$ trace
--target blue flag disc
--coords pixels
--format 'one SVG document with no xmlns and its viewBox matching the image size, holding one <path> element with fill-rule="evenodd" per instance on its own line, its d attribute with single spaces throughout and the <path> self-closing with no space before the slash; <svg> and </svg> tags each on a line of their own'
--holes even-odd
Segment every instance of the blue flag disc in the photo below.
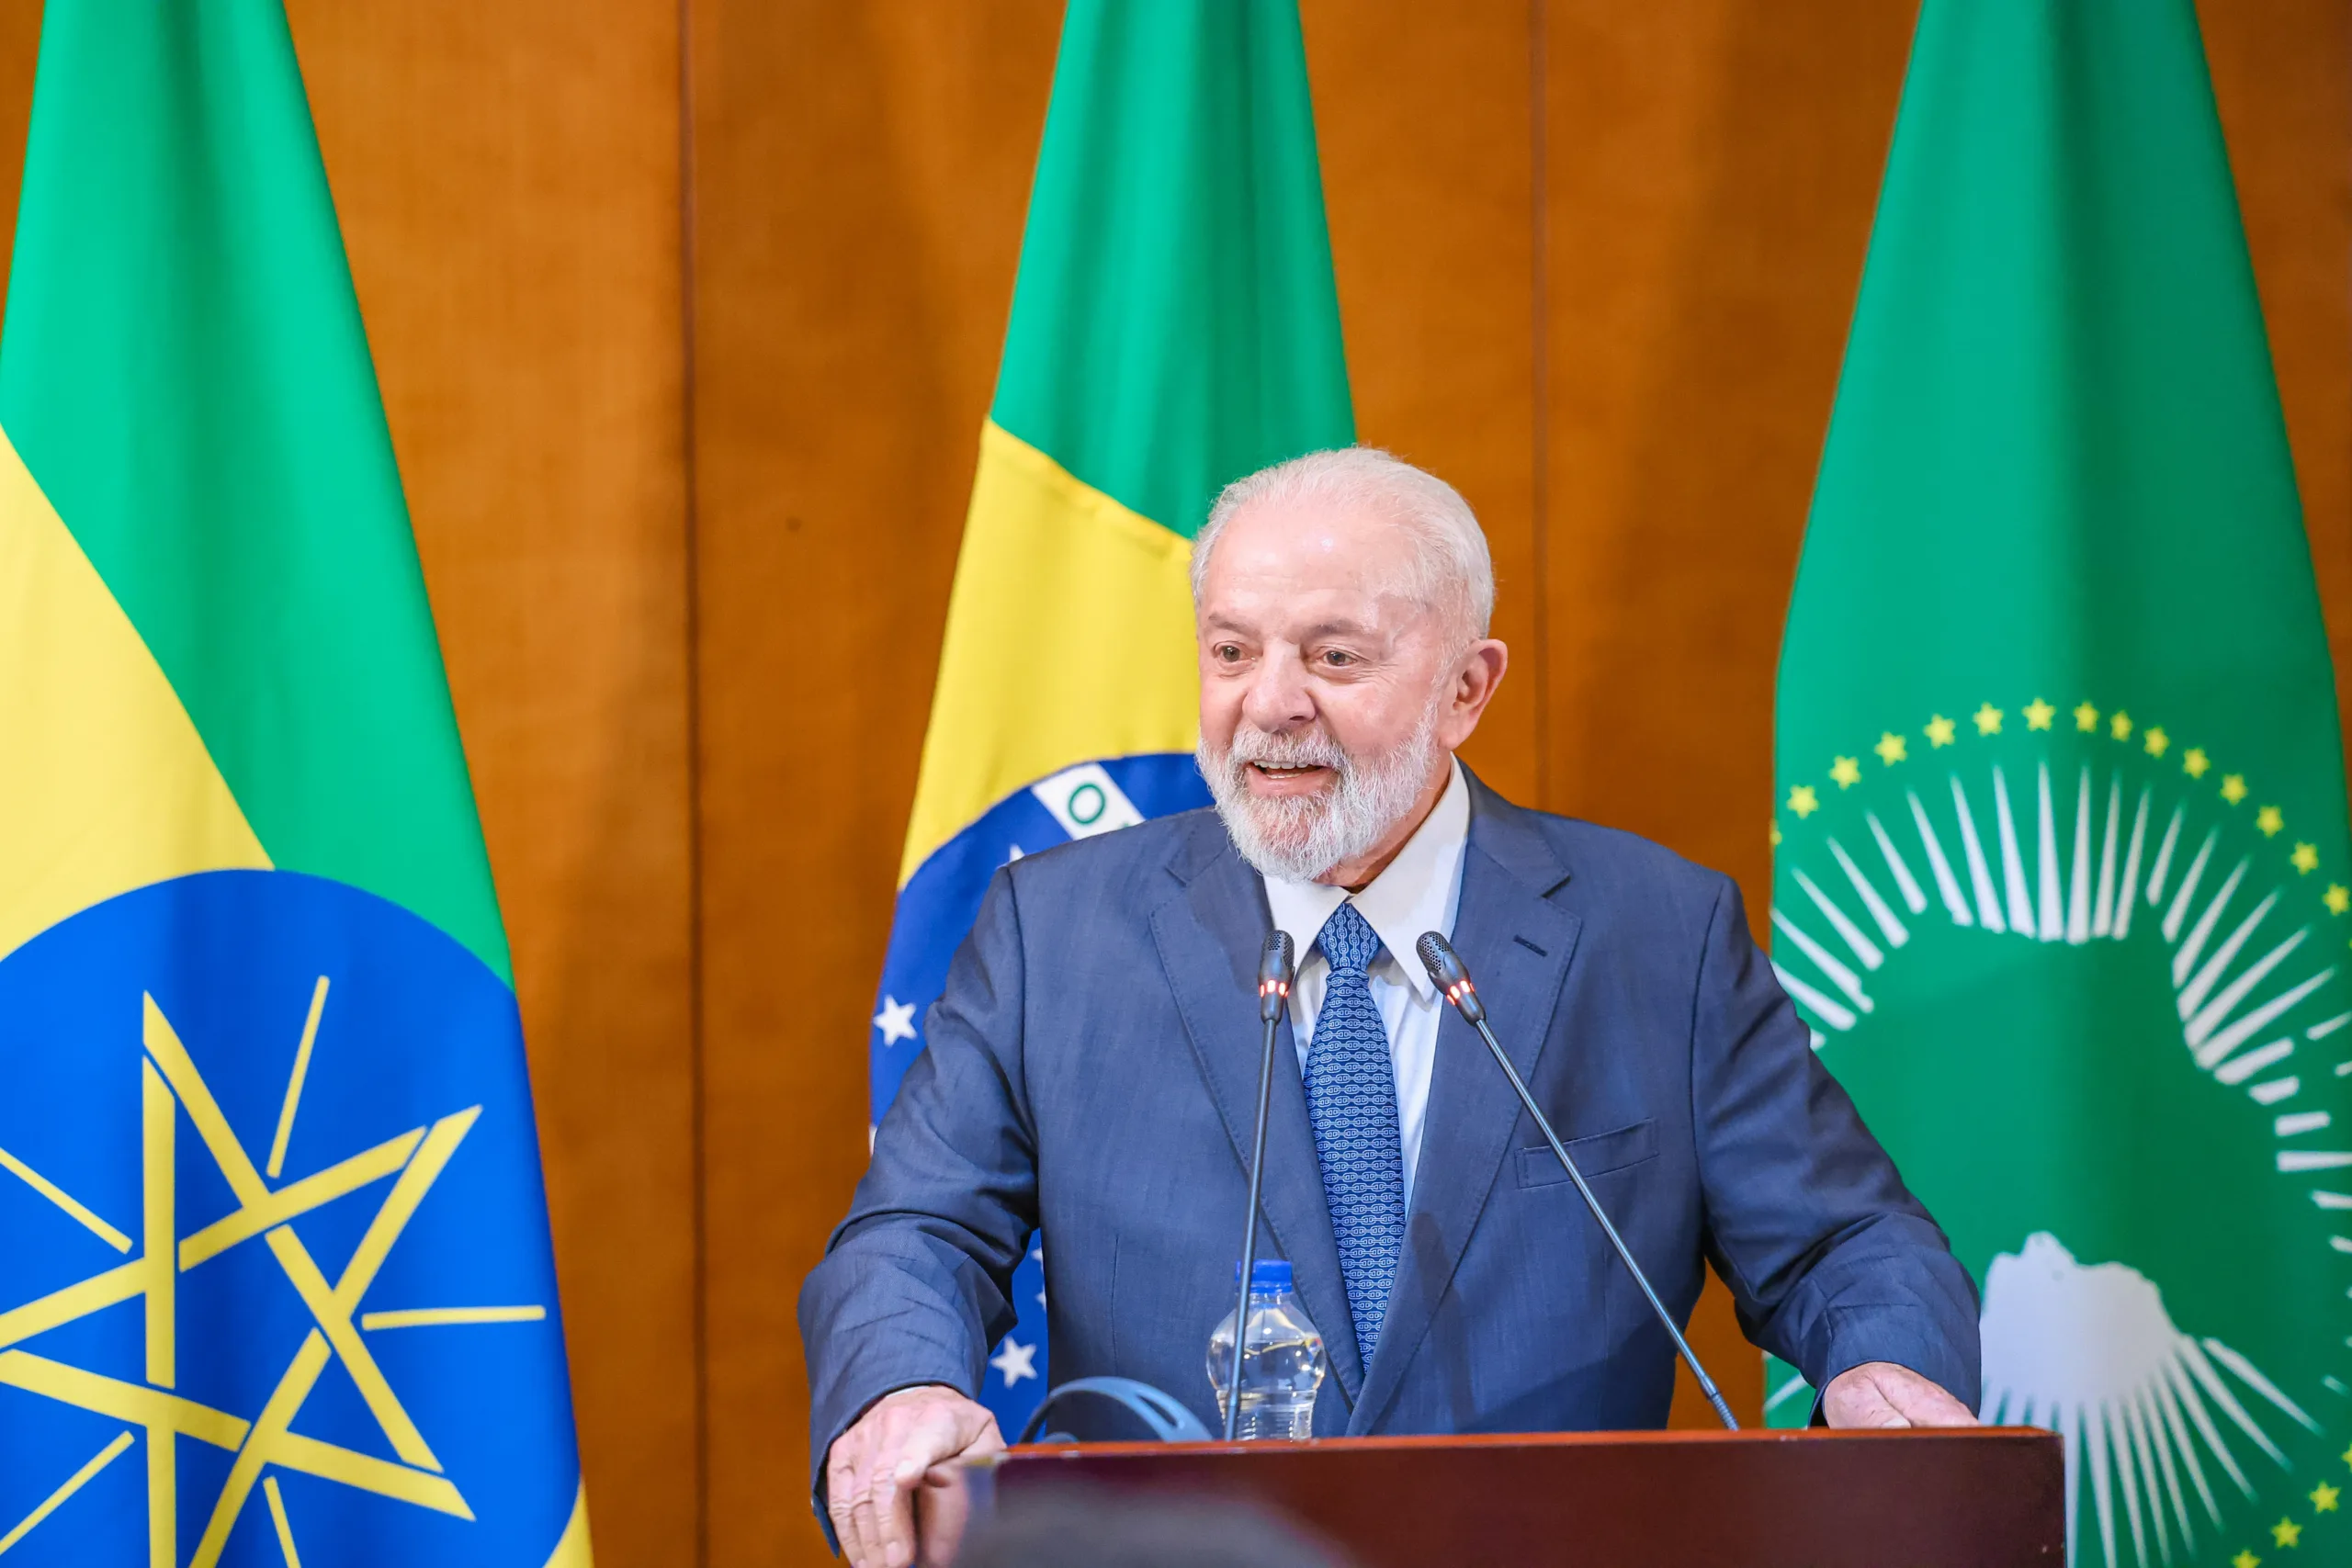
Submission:
<svg viewBox="0 0 2352 1568">
<path fill-rule="evenodd" d="M 523 1045 L 514 992 L 459 943 L 403 908 L 342 884 L 289 873 L 224 871 L 185 877 L 117 897 L 54 927 L 0 962 L 0 1549 L 23 1564 L 372 1564 L 542 1566 L 565 1529 L 579 1483 L 565 1358 Z"/>
</svg>

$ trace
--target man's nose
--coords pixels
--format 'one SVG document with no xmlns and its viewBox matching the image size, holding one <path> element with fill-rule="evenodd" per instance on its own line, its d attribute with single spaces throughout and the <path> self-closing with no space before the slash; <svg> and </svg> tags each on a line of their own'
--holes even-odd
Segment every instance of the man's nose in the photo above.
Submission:
<svg viewBox="0 0 2352 1568">
<path fill-rule="evenodd" d="M 1255 728 L 1267 732 L 1282 732 L 1312 722 L 1317 716 L 1303 665 L 1294 651 L 1276 651 L 1264 659 L 1243 696 L 1243 717 Z"/>
</svg>

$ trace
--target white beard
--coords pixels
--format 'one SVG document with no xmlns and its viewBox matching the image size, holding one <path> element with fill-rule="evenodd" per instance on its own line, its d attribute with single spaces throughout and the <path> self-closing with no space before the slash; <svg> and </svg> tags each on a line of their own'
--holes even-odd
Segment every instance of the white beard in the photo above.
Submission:
<svg viewBox="0 0 2352 1568">
<path fill-rule="evenodd" d="M 1225 753 L 1213 753 L 1204 739 L 1195 757 L 1230 838 L 1245 860 L 1265 875 L 1310 882 L 1373 851 L 1413 807 L 1436 760 L 1435 728 L 1439 704 L 1433 700 L 1412 734 L 1385 754 L 1358 761 L 1320 731 L 1292 736 L 1240 728 Z M 1245 770 L 1253 762 L 1282 766 L 1324 766 L 1334 770 L 1333 784 L 1314 795 L 1261 799 L 1250 791 Z"/>
</svg>

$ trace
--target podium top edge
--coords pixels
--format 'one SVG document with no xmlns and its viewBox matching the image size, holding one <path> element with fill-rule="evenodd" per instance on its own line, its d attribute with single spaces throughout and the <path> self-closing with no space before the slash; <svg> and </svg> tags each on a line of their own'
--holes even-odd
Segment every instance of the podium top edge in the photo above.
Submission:
<svg viewBox="0 0 2352 1568">
<path fill-rule="evenodd" d="M 1739 1430 L 1658 1430 L 1341 1437 L 1302 1441 L 1102 1442 L 1033 1444 L 1007 1449 L 993 1463 L 1056 1460 L 1224 1454 L 1266 1457 L 1296 1454 L 1425 1450 L 1595 1448 L 1736 1444 L 1897 1442 L 1936 1441 L 2026 1446 L 2056 1445 L 2062 1440 L 2055 1432 L 2026 1426 L 1883 1429 L 1753 1428 Z"/>
</svg>

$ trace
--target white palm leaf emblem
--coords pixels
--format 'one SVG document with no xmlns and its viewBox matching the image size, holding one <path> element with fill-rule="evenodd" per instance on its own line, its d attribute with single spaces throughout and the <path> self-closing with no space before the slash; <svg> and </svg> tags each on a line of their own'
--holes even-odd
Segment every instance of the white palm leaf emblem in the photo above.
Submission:
<svg viewBox="0 0 2352 1568">
<path fill-rule="evenodd" d="M 2233 1441 L 2284 1466 L 2289 1461 L 2222 1374 L 2225 1371 L 2258 1401 L 2314 1433 L 2320 1427 L 2244 1356 L 2213 1337 L 2196 1338 L 2174 1325 L 2154 1282 L 2122 1262 L 2081 1265 L 2056 1237 L 2044 1231 L 2030 1236 L 2019 1253 L 1997 1255 L 1987 1270 L 1983 1318 L 1984 1420 L 2045 1427 L 2062 1433 L 2066 1448 L 2069 1540 L 2080 1541 L 2078 1499 L 2087 1472 L 2106 1564 L 2119 1563 L 2116 1504 L 2119 1497 L 2136 1563 L 2166 1562 L 2194 1548 L 2199 1512 L 2219 1530 L 2222 1519 L 2207 1461 L 2250 1499 L 2256 1495 Z"/>
</svg>

